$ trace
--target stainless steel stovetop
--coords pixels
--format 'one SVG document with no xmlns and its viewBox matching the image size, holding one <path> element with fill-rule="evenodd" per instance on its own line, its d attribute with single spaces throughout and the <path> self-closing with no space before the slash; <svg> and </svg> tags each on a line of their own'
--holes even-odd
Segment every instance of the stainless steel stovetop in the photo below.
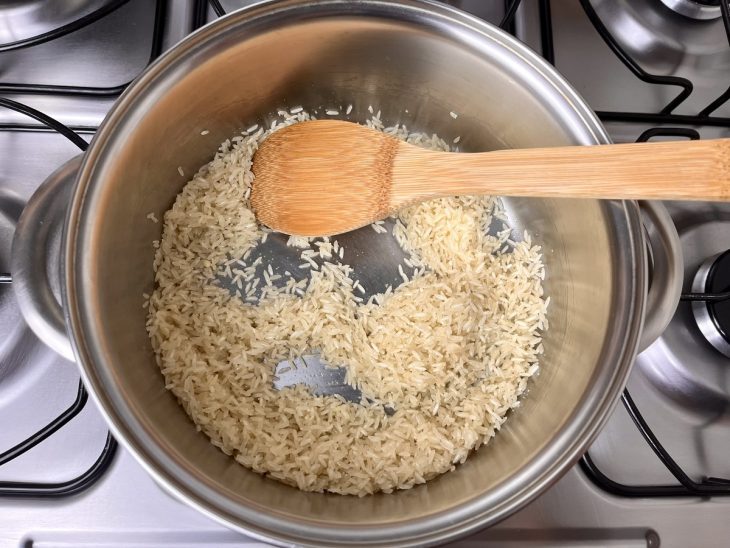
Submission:
<svg viewBox="0 0 730 548">
<path fill-rule="evenodd" d="M 718 493 L 713 496 L 692 495 L 662 463 L 635 425 L 628 408 L 673 459 L 684 482 L 730 477 L 730 413 L 730 360 L 709 344 L 696 325 L 694 312 L 708 305 L 682 302 L 665 334 L 638 358 L 627 387 L 631 395 L 616 410 L 584 460 L 535 502 L 497 526 L 454 544 L 458 546 L 726 546 L 730 535 L 730 490 L 723 480 L 704 480 Z M 85 403 L 75 365 L 60 358 L 38 341 L 21 320 L 10 285 L 0 285 L 0 495 L 0 522 L 0 546 L 264 546 L 259 542 L 229 531 L 164 493 L 131 457 L 109 439 L 104 422 L 92 402 Z M 730 136 L 730 102 L 716 101 L 730 87 L 730 45 L 717 0 L 523 0 L 508 28 L 556 65 L 601 116 L 616 141 L 632 141 L 641 138 L 700 138 Z M 0 97 L 17 100 L 56 118 L 89 140 L 121 89 L 145 67 L 154 56 L 217 15 L 205 0 L 118 0 L 35 2 L 0 2 Z M 0 106 L 0 273 L 9 271 L 10 245 L 16 221 L 30 195 L 51 172 L 81 151 L 64 137 L 21 114 Z M 730 207 L 716 204 L 668 203 L 681 239 L 685 264 L 685 292 L 692 291 L 696 271 L 709 258 L 730 248 Z M 452 4 L 499 24 L 511 0 L 450 0 Z M 30 450 L 11 460 L 7 451 L 65 415 L 68 420 Z M 34 37 L 57 28 L 64 35 L 38 44 Z M 719 304 L 713 306 L 721 330 L 728 312 Z M 231 0 L 219 2 L 226 11 L 250 2 Z M 85 26 L 73 23 L 81 17 L 97 19 Z M 692 88 L 687 98 L 678 103 L 675 96 Z"/>
</svg>

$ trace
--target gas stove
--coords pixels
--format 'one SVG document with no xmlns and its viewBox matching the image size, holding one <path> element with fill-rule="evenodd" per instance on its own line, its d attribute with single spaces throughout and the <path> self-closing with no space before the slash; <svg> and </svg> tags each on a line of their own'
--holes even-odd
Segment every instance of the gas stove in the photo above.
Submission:
<svg viewBox="0 0 730 548">
<path fill-rule="evenodd" d="M 684 262 L 684 296 L 664 334 L 637 358 L 622 401 L 584 458 L 547 492 L 508 520 L 452 546 L 725 546 L 730 535 L 730 466 L 726 456 L 730 441 L 730 299 L 730 206 L 722 204 L 671 202 L 665 204 L 679 232 Z M 99 546 L 265 546 L 261 542 L 230 531 L 167 495 L 111 437 L 99 412 L 88 398 L 75 366 L 41 344 L 23 322 L 10 284 L 0 283 L 0 545 Z M 208 21 L 251 2 L 242 0 L 101 0 L 44 2 L 34 0 L 1 3 L 0 10 L 0 278 L 10 270 L 10 247 L 17 218 L 34 190 L 55 170 L 82 151 L 118 95 L 159 54 Z M 615 141 L 730 137 L 730 5 L 716 0 L 449 0 L 451 4 L 508 30 L 553 63 L 598 113 Z M 73 131 L 59 132 L 52 119 Z"/>
</svg>

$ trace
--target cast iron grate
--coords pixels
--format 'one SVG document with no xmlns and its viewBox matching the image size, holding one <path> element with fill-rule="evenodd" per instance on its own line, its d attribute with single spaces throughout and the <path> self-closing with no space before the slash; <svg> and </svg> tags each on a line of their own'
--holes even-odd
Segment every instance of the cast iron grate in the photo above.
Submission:
<svg viewBox="0 0 730 548">
<path fill-rule="evenodd" d="M 127 82 L 119 85 L 107 87 L 75 86 L 33 84 L 0 82 L 0 94 L 47 94 L 73 96 L 85 96 L 112 97 L 121 94 L 131 82 Z M 95 12 L 88 17 L 80 19 L 75 23 L 63 27 L 57 31 L 42 36 L 43 40 L 34 39 L 13 48 L 28 47 L 64 36 L 85 27 L 125 5 L 129 0 L 115 1 L 106 9 Z M 162 44 L 167 7 L 166 0 L 155 0 L 155 17 L 150 56 L 147 64 L 155 60 L 162 51 Z M 0 48 L 0 52 L 5 51 L 4 47 Z"/>
<path fill-rule="evenodd" d="M 0 496 L 59 497 L 75 494 L 89 487 L 103 474 L 113 459 L 117 446 L 116 442 L 109 432 L 101 453 L 92 466 L 76 478 L 61 483 L 0 482 Z M 70 128 L 37 110 L 7 98 L 0 97 L 0 106 L 19 112 L 41 123 L 41 127 L 34 124 L 1 124 L 0 129 L 20 131 L 55 131 L 66 137 L 84 152 L 89 144 L 77 133 L 93 133 L 97 128 L 83 127 Z M 81 412 L 88 400 L 88 395 L 80 380 L 77 396 L 71 406 L 44 427 L 15 446 L 0 454 L 0 466 L 21 456 L 58 431 Z M 119 95 L 131 82 L 109 87 L 88 87 L 37 85 L 0 82 L 0 94 L 22 93 L 104 97 Z M 56 30 L 30 39 L 0 46 L 0 53 L 17 49 L 30 47 L 60 38 L 87 26 L 117 10 L 130 0 L 116 0 L 105 7 Z M 164 27 L 166 22 L 166 0 L 156 0 L 155 5 L 153 37 L 148 65 L 162 53 Z M 195 0 L 191 32 L 205 23 L 205 12 L 207 5 L 205 0 Z M 9 274 L 1 274 L 0 283 L 11 283 L 12 279 Z"/>
<path fill-rule="evenodd" d="M 50 483 L 1 481 L 0 486 L 0 497 L 60 497 L 74 495 L 88 488 L 100 478 L 111 464 L 118 444 L 109 432 L 105 444 L 96 461 L 81 475 L 64 482 Z M 0 97 L 0 106 L 28 116 L 41 124 L 0 124 L 0 130 L 23 131 L 41 131 L 56 132 L 66 137 L 84 152 L 89 145 L 78 133 L 94 134 L 96 127 L 69 127 L 33 108 L 5 97 Z M 81 412 L 88 400 L 88 394 L 80 380 L 77 395 L 73 403 L 57 417 L 38 431 L 13 447 L 0 453 L 0 466 L 20 457 L 57 432 Z M 85 96 L 117 96 L 132 82 L 110 87 L 86 87 L 19 84 L 0 82 L 0 94 L 22 93 Z M 85 27 L 118 9 L 130 0 L 117 0 L 106 7 L 55 31 L 32 39 L 2 46 L 0 52 L 29 47 L 56 39 Z M 166 23 L 166 0 L 155 0 L 153 36 L 148 66 L 162 53 L 164 28 Z M 195 0 L 191 28 L 192 32 L 206 23 L 207 0 Z M 0 274 L 0 283 L 7 284 L 12 282 L 11 274 Z"/>
<path fill-rule="evenodd" d="M 700 134 L 694 129 L 675 126 L 695 126 L 700 125 L 730 127 L 730 118 L 711 116 L 715 111 L 730 99 L 730 87 L 696 115 L 674 115 L 674 110 L 689 97 L 693 89 L 692 82 L 683 78 L 649 74 L 625 52 L 603 24 L 588 0 L 579 0 L 589 19 L 607 45 L 637 78 L 652 85 L 668 85 L 680 88 L 679 94 L 658 113 L 647 112 L 598 111 L 598 116 L 604 121 L 659 125 L 670 124 L 676 127 L 655 127 L 647 130 L 636 140 L 643 141 L 659 136 L 698 139 Z M 632 420 L 659 459 L 678 481 L 678 485 L 625 485 L 614 481 L 601 472 L 587 452 L 579 464 L 590 480 L 606 491 L 620 496 L 635 497 L 698 496 L 730 495 L 730 480 L 708 477 L 699 482 L 692 480 L 663 447 L 644 419 L 629 393 L 626 389 L 621 399 Z M 93 484 L 107 469 L 116 451 L 116 443 L 109 433 L 101 455 L 87 471 L 78 477 L 62 483 L 48 483 L 0 482 L 0 496 L 20 496 L 57 497 L 78 493 Z M 22 455 L 59 430 L 81 412 L 89 397 L 80 381 L 76 399 L 70 407 L 50 423 L 29 438 L 0 454 L 0 466 Z M 58 131 L 85 151 L 86 143 L 75 131 L 92 132 L 97 128 L 69 128 L 34 109 L 8 99 L 0 98 L 0 105 L 23 113 L 41 122 L 46 128 L 30 125 L 4 125 L 0 128 L 24 131 Z M 128 82 L 118 86 L 96 87 L 56 86 L 0 83 L 0 93 L 28 93 L 88 96 L 116 96 L 128 86 Z M 51 33 L 25 42 L 5 45 L 0 52 L 46 42 L 82 28 L 124 5 L 129 0 L 118 0 L 107 8 Z M 550 0 L 539 0 L 542 56 L 549 62 L 555 64 Z M 156 0 L 154 33 L 150 57 L 150 63 L 161 53 L 166 11 L 166 0 Z M 505 0 L 505 15 L 499 26 L 514 33 L 514 18 L 522 0 Z M 205 23 L 207 5 L 205 0 L 195 0 L 192 31 Z M 720 294 L 683 294 L 682 300 L 723 300 L 730 297 L 728 292 Z M 724 0 L 721 5 L 723 19 L 730 44 L 730 6 Z M 218 0 L 208 0 L 217 16 L 223 16 L 225 12 Z"/>
<path fill-rule="evenodd" d="M 680 88 L 678 94 L 658 113 L 648 112 L 596 111 L 599 118 L 606 122 L 639 123 L 654 126 L 644 131 L 636 141 L 642 142 L 657 137 L 687 138 L 695 140 L 701 137 L 695 128 L 681 126 L 710 126 L 730 128 L 730 118 L 711 116 L 715 111 L 730 99 L 730 87 L 696 115 L 676 115 L 673 111 L 689 97 L 693 89 L 692 82 L 684 78 L 651 74 L 644 70 L 619 44 L 602 22 L 589 0 L 578 0 L 596 30 L 612 51 L 639 80 L 654 85 L 668 85 Z M 705 497 L 730 495 L 730 480 L 721 478 L 705 477 L 698 482 L 690 478 L 662 445 L 643 417 L 626 388 L 621 398 L 623 404 L 632 420 L 659 460 L 678 481 L 677 485 L 625 485 L 611 479 L 600 470 L 587 452 L 580 461 L 581 468 L 591 481 L 604 490 L 615 495 L 630 497 Z M 555 65 L 550 0 L 539 0 L 542 56 L 551 63 Z M 730 298 L 730 291 L 720 293 L 686 293 L 681 296 L 682 301 L 707 301 L 718 302 Z M 730 3 L 726 0 L 720 2 L 723 21 L 730 46 Z"/>
<path fill-rule="evenodd" d="M 113 437 L 108 433 L 104 448 L 95 462 L 82 474 L 68 481 L 55 483 L 21 482 L 6 481 L 0 482 L 0 497 L 16 496 L 33 497 L 60 497 L 76 494 L 91 486 L 107 469 L 116 452 L 117 444 Z M 23 455 L 58 431 L 80 413 L 88 401 L 88 395 L 81 381 L 79 381 L 76 399 L 67 409 L 40 430 L 14 446 L 0 454 L 0 466 L 5 464 Z M 67 138 L 83 151 L 89 146 L 80 136 L 58 121 L 31 107 L 0 96 L 0 106 L 19 112 L 34 119 Z M 9 282 L 11 276 L 7 275 Z"/>
</svg>

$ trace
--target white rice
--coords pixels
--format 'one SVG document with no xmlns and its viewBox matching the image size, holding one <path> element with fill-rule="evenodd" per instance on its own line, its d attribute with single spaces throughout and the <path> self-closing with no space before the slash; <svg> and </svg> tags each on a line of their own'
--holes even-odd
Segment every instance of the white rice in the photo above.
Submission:
<svg viewBox="0 0 730 548">
<path fill-rule="evenodd" d="M 372 223 L 370 226 L 376 233 L 381 234 L 387 233 L 387 229 L 381 224 L 376 223 Z"/>
<path fill-rule="evenodd" d="M 485 229 L 504 216 L 499 201 L 488 197 L 461 197 L 435 200 L 413 206 L 399 213 L 392 232 L 419 268 L 410 279 L 399 265 L 404 284 L 364 301 L 360 284 L 349 265 L 336 263 L 309 248 L 312 239 L 289 239 L 288 245 L 304 249 L 299 282 L 287 281 L 288 292 L 273 285 L 273 272 L 260 256 L 237 273 L 231 268 L 267 236 L 247 205 L 253 176 L 250 162 L 259 143 L 271 132 L 254 125 L 242 135 L 224 143 L 214 158 L 190 180 L 164 217 L 164 231 L 154 259 L 156 286 L 149 300 L 148 331 L 167 385 L 196 424 L 216 446 L 248 468 L 304 490 L 359 495 L 410 488 L 450 470 L 495 435 L 538 367 L 542 330 L 547 329 L 542 284 L 544 273 L 540 250 L 528 238 L 511 245 L 509 230 L 490 237 Z M 273 386 L 275 364 L 308 353 L 318 350 L 327 363 L 345 366 L 348 381 L 367 396 L 359 405 L 335 396 L 314 396 L 305 385 L 277 391 Z M 386 130 L 419 146 L 449 150 L 443 140 L 398 126 Z M 257 299 L 254 269 L 263 263 L 267 283 Z M 214 280 L 222 271 L 238 280 L 233 294 Z M 306 111 L 284 116 L 273 128 L 310 118 Z M 383 411 L 385 404 L 396 411 L 391 417 Z M 336 256 L 342 257 L 343 247 L 337 244 Z"/>
</svg>

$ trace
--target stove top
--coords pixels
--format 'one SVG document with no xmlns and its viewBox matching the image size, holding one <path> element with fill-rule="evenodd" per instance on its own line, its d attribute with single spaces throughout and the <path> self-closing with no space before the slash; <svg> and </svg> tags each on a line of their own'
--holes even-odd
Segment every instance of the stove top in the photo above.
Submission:
<svg viewBox="0 0 730 548">
<path fill-rule="evenodd" d="M 725 546 L 730 532 L 730 468 L 726 456 L 730 441 L 730 374 L 727 293 L 730 289 L 730 205 L 672 202 L 665 204 L 678 230 L 684 258 L 684 298 L 665 333 L 638 357 L 622 401 L 587 454 L 566 476 L 529 506 L 498 525 L 452 546 Z M 38 341 L 22 320 L 10 284 L 0 284 L 0 480 L 0 545 L 85 546 L 265 546 L 258 541 L 230 531 L 174 499 L 157 486 L 129 454 L 117 446 L 79 380 L 77 369 Z M 687 0 L 449 0 L 452 4 L 509 30 L 555 65 L 599 113 L 615 141 L 730 137 L 730 10 L 726 2 Z M 157 55 L 218 14 L 253 2 L 242 0 L 58 0 L 51 11 L 32 0 L 19 12 L 18 2 L 0 6 L 0 271 L 8 273 L 13 228 L 27 200 L 45 178 L 84 148 L 19 111 L 8 100 L 14 100 L 60 121 L 88 141 L 121 91 Z"/>
</svg>

